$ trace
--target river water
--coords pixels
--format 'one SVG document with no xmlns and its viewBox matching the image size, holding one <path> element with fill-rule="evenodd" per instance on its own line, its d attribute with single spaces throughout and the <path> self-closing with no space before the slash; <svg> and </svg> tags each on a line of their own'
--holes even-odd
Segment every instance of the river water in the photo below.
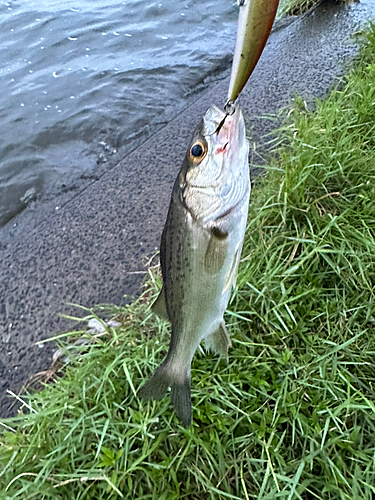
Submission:
<svg viewBox="0 0 375 500">
<path fill-rule="evenodd" d="M 84 182 L 100 175 L 132 150 L 154 130 L 169 120 L 212 80 L 222 77 L 223 69 L 229 68 L 235 42 L 238 10 L 235 0 L 162 0 L 158 2 L 143 0 L 14 0 L 0 3 L 0 227 L 8 222 L 28 204 L 38 200 L 46 200 L 66 191 L 78 189 Z"/>
</svg>

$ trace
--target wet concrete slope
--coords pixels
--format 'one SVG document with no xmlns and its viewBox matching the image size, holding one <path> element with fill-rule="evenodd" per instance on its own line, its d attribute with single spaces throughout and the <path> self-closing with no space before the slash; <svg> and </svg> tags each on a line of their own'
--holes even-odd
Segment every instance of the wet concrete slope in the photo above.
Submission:
<svg viewBox="0 0 375 500">
<path fill-rule="evenodd" d="M 174 179 L 181 164 L 192 131 L 210 104 L 223 105 L 229 83 L 227 78 L 218 84 L 99 180 L 59 210 L 46 210 L 36 225 L 26 216 L 17 220 L 17 233 L 8 228 L 1 233 L 0 256 L 0 417 L 8 414 L 9 400 L 6 389 L 18 390 L 27 375 L 46 368 L 50 361 L 52 346 L 39 349 L 34 343 L 66 328 L 67 324 L 57 313 L 68 311 L 65 302 L 73 302 L 88 306 L 104 302 L 123 304 L 123 294 L 136 294 L 142 275 L 130 273 L 142 269 L 142 260 L 145 255 L 151 255 L 158 246 Z M 296 91 L 307 99 L 324 96 L 331 85 L 342 72 L 342 63 L 357 51 L 350 37 L 368 18 L 375 14 L 375 0 L 345 6 L 332 3 L 324 4 L 309 14 L 280 26 L 273 32 L 259 64 L 245 90 L 242 99 L 242 107 L 251 120 L 254 136 L 258 139 L 275 125 L 259 116 L 277 112 L 279 108 L 287 104 Z"/>
</svg>

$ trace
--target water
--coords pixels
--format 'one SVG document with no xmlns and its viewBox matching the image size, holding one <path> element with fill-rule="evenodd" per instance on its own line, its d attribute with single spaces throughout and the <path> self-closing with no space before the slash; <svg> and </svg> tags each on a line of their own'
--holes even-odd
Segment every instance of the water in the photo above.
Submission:
<svg viewBox="0 0 375 500">
<path fill-rule="evenodd" d="M 65 191 L 78 189 L 84 180 L 95 178 L 131 151 L 154 130 L 161 126 L 187 105 L 193 94 L 204 87 L 208 80 L 217 77 L 227 68 L 234 48 L 238 12 L 235 0 L 165 0 L 158 2 L 139 0 L 114 1 L 110 0 L 17 0 L 0 3 L 0 213 L 0 226 L 8 222 L 28 204 L 38 200 L 45 200 Z"/>
</svg>

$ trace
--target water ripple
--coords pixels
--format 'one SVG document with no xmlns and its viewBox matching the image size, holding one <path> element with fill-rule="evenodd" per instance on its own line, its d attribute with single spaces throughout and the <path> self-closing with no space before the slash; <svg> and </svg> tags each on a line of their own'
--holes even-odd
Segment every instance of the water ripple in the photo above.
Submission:
<svg viewBox="0 0 375 500">
<path fill-rule="evenodd" d="M 228 66 L 227 54 L 233 50 L 236 26 L 237 9 L 235 0 L 199 0 L 147 2 L 143 0 L 128 0 L 121 3 L 116 0 L 19 0 L 12 2 L 0 2 L 0 122 L 0 226 L 9 220 L 28 203 L 53 196 L 74 183 L 77 178 L 97 172 L 98 166 L 118 158 L 133 148 L 159 126 L 185 106 L 191 93 Z"/>
</svg>

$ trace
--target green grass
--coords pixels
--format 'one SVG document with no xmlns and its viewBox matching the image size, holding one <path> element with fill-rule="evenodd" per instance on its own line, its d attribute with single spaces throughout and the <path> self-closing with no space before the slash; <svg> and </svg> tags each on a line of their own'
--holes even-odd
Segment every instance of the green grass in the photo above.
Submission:
<svg viewBox="0 0 375 500">
<path fill-rule="evenodd" d="M 279 9 L 278 7 L 277 17 L 279 18 L 283 16 L 298 15 L 302 14 L 306 12 L 313 7 L 323 0 L 280 0 Z"/>
<path fill-rule="evenodd" d="M 310 9 L 322 2 L 322 0 L 280 0 L 280 2 L 277 14 L 278 18 L 285 16 L 296 15 L 300 15 L 306 12 Z M 357 0 L 336 0 L 343 2 L 351 2 Z"/>
<path fill-rule="evenodd" d="M 0 422 L 0 500 L 33 499 L 192 499 L 374 500 L 375 494 L 375 339 L 374 330 L 375 284 L 375 29 L 373 25 L 363 43 L 360 58 L 341 86 L 309 113 L 298 98 L 278 139 L 285 141 L 267 168 L 268 176 L 260 180 L 253 191 L 246 240 L 236 289 L 226 319 L 234 339 L 228 362 L 198 351 L 192 366 L 193 425 L 187 430 L 179 425 L 168 398 L 147 404 L 136 399 L 136 390 L 162 360 L 169 342 L 169 326 L 149 313 L 149 304 L 161 283 L 153 274 L 140 298 L 117 314 L 123 325 L 109 330 L 73 359 L 62 377 L 39 393 L 24 398 L 28 406 L 19 418 Z"/>
</svg>

